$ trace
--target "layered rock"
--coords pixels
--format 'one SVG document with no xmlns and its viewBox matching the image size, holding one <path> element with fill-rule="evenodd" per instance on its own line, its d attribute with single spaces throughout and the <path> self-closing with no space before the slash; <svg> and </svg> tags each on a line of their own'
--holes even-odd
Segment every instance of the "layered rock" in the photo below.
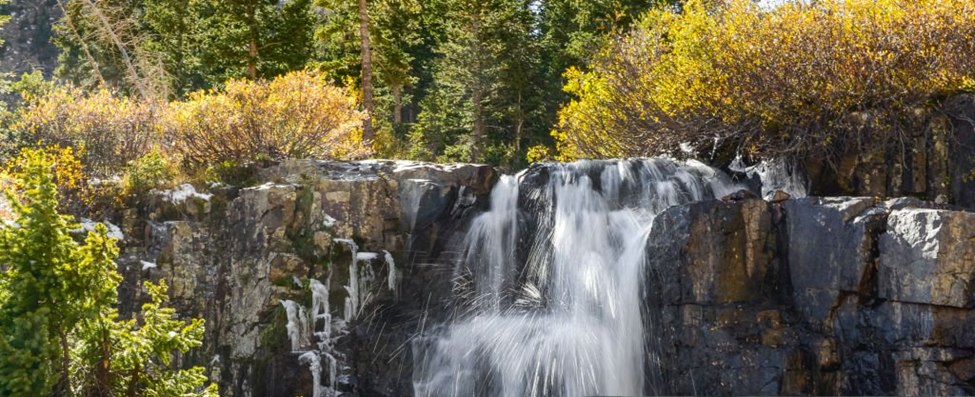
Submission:
<svg viewBox="0 0 975 397">
<path fill-rule="evenodd" d="M 450 263 L 452 245 L 472 213 L 488 206 L 487 197 L 498 176 L 492 167 L 374 161 L 353 163 L 292 161 L 261 170 L 257 186 L 240 189 L 216 186 L 208 193 L 197 193 L 188 187 L 157 194 L 148 207 L 126 213 L 124 251 L 119 263 L 126 280 L 122 288 L 123 312 L 132 310 L 145 299 L 140 281 L 166 279 L 173 302 L 181 316 L 205 318 L 207 329 L 203 350 L 183 359 L 183 364 L 205 365 L 224 396 L 315 395 L 317 388 L 364 395 L 411 395 L 411 353 L 407 344 L 427 309 L 437 314 L 442 295 L 449 293 L 451 268 L 427 263 Z"/>
<path fill-rule="evenodd" d="M 885 128 L 878 131 L 870 124 L 874 122 L 868 112 L 852 115 L 863 125 L 858 144 L 849 147 L 845 153 L 838 153 L 832 163 L 828 164 L 820 158 L 810 158 L 801 162 L 812 183 L 814 195 L 849 195 L 890 197 L 913 196 L 940 203 L 948 203 L 971 209 L 975 207 L 975 180 L 972 175 L 975 165 L 972 149 L 975 145 L 975 126 L 971 121 L 975 116 L 975 95 L 963 94 L 946 98 L 937 109 L 918 109 L 912 114 L 905 115 L 906 126 L 899 130 Z"/>
<path fill-rule="evenodd" d="M 754 200 L 732 203 L 700 203 L 670 209 L 656 218 L 648 243 L 647 307 L 650 374 L 650 388 L 664 394 L 765 395 L 780 394 L 859 395 L 954 395 L 975 393 L 972 344 L 971 278 L 975 276 L 973 248 L 975 214 L 947 210 L 914 200 L 879 202 L 871 198 L 806 198 L 774 203 Z"/>
<path fill-rule="evenodd" d="M 355 396 L 411 396 L 413 367 L 411 338 L 448 318 L 454 296 L 455 262 L 471 218 L 488 208 L 490 192 L 499 175 L 492 167 L 372 161 L 350 163 L 294 161 L 261 170 L 256 186 L 241 189 L 215 186 L 202 193 L 182 187 L 177 192 L 161 193 L 144 208 L 128 211 L 121 225 L 126 237 L 120 267 L 126 279 L 120 291 L 125 313 L 146 299 L 139 282 L 164 278 L 181 316 L 206 318 L 207 332 L 202 350 L 182 359 L 183 364 L 205 365 L 225 396 L 316 395 L 316 386 Z M 771 193 L 767 202 L 742 193 L 720 200 L 670 207 L 656 218 L 646 246 L 646 279 L 643 287 L 647 393 L 724 395 L 835 394 L 975 394 L 975 329 L 972 283 L 975 271 L 975 215 L 914 199 L 883 200 L 853 197 L 793 199 Z M 518 198 L 519 209 L 542 205 L 531 189 L 523 189 Z M 521 184 L 545 184 L 546 172 L 527 172 Z M 527 255 L 530 247 L 521 246 L 515 256 Z"/>
</svg>

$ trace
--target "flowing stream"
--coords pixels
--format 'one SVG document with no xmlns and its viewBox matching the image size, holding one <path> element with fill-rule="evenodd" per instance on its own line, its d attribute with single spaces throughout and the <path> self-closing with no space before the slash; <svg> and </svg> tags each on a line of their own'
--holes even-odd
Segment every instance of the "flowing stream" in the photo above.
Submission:
<svg viewBox="0 0 975 397">
<path fill-rule="evenodd" d="M 464 254 L 456 266 L 454 285 L 456 300 L 451 320 L 414 343 L 414 391 L 418 397 L 640 395 L 644 390 L 643 321 L 641 317 L 641 284 L 645 263 L 645 241 L 655 216 L 672 205 L 720 197 L 740 189 L 721 172 L 697 162 L 680 162 L 667 159 L 647 159 L 550 164 L 502 178 L 491 193 L 491 210 L 476 217 L 466 237 Z"/>
</svg>

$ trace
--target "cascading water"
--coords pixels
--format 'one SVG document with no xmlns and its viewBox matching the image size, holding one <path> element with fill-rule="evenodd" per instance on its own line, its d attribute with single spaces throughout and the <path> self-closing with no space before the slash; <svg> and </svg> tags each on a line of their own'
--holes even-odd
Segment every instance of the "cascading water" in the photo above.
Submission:
<svg viewBox="0 0 975 397">
<path fill-rule="evenodd" d="M 724 174 L 697 162 L 678 162 L 666 159 L 558 163 L 502 178 L 491 193 L 491 209 L 474 220 L 465 242 L 465 254 L 455 270 L 456 315 L 439 329 L 414 341 L 414 389 L 416 396 L 535 396 L 638 395 L 643 393 L 643 338 L 640 291 L 644 261 L 644 243 L 654 217 L 669 206 L 705 199 L 720 198 L 739 189 Z M 539 175 L 548 176 L 541 186 L 528 182 L 543 179 Z"/>
</svg>

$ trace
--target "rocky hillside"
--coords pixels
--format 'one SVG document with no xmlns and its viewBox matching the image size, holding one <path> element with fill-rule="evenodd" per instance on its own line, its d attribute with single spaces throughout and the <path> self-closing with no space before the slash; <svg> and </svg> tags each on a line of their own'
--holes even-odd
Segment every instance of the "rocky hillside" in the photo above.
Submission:
<svg viewBox="0 0 975 397">
<path fill-rule="evenodd" d="M 412 396 L 413 345 L 449 315 L 457 255 L 470 219 L 488 208 L 491 189 L 500 172 L 488 166 L 371 161 L 354 163 L 293 161 L 262 170 L 258 186 L 240 189 L 216 186 L 204 194 L 187 187 L 154 195 L 151 205 L 127 211 L 121 230 L 124 248 L 120 267 L 126 278 L 122 293 L 128 311 L 145 298 L 140 280 L 165 278 L 181 315 L 205 317 L 208 327 L 203 351 L 182 361 L 206 365 L 224 396 L 315 395 L 329 389 L 364 396 Z M 643 290 L 646 343 L 646 390 L 658 394 L 752 395 L 781 394 L 953 395 L 975 393 L 975 317 L 972 285 L 975 274 L 975 215 L 915 199 L 881 200 L 855 197 L 795 198 L 775 193 L 766 201 L 741 192 L 723 201 L 706 201 L 671 208 L 657 217 L 646 247 L 648 262 Z"/>
</svg>

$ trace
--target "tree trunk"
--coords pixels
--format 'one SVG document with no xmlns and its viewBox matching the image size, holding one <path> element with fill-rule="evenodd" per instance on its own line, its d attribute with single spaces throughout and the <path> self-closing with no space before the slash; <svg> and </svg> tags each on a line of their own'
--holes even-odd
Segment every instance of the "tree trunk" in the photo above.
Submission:
<svg viewBox="0 0 975 397">
<path fill-rule="evenodd" d="M 122 41 L 117 35 L 115 31 L 115 26 L 108 19 L 98 6 L 91 0 L 86 0 L 92 11 L 98 18 L 102 25 L 105 32 L 121 53 L 125 65 L 132 79 L 142 98 L 147 99 L 152 99 L 147 96 L 148 94 L 142 78 L 138 72 L 131 59 L 125 46 Z"/>
<path fill-rule="evenodd" d="M 521 144 L 523 127 L 525 120 L 523 112 L 521 109 L 521 105 L 519 103 L 519 109 L 517 113 L 515 125 L 515 136 L 514 149 L 515 153 L 519 153 L 521 149 Z"/>
<path fill-rule="evenodd" d="M 392 92 L 394 101 L 393 118 L 394 123 L 397 124 L 402 123 L 402 84 L 394 84 L 392 87 Z"/>
<path fill-rule="evenodd" d="M 250 41 L 250 46 L 249 48 L 247 74 L 250 80 L 256 80 L 257 74 L 257 67 L 256 65 L 258 53 L 258 49 L 256 41 L 252 38 Z"/>
<path fill-rule="evenodd" d="M 257 5 L 256 2 L 251 2 L 248 11 L 248 20 L 250 37 L 249 38 L 249 46 L 247 72 L 248 78 L 255 81 L 257 77 L 257 59 L 259 55 L 258 42 L 257 44 L 258 35 L 256 9 Z"/>
<path fill-rule="evenodd" d="M 374 111 L 374 106 L 372 76 L 372 66 L 370 42 L 369 29 L 369 19 L 366 0 L 358 0 L 358 6 L 360 25 L 359 23 L 361 43 L 361 79 L 363 104 L 366 114 L 366 118 L 363 124 L 363 139 L 367 145 L 371 145 L 374 133 L 372 120 Z"/>
<path fill-rule="evenodd" d="M 473 134 L 474 142 L 472 152 L 471 161 L 476 162 L 480 162 L 484 144 L 484 132 L 483 109 L 482 103 L 483 97 L 483 92 L 478 86 L 473 93 Z"/>
<path fill-rule="evenodd" d="M 111 389 L 111 341 L 109 331 L 106 327 L 102 329 L 101 352 L 102 356 L 95 371 L 96 384 L 98 395 L 105 396 L 109 396 Z"/>
<path fill-rule="evenodd" d="M 141 380 L 140 378 L 141 372 L 141 366 L 138 362 L 134 369 L 128 385 L 125 397 L 137 397 L 138 386 Z"/>
<path fill-rule="evenodd" d="M 67 334 L 63 329 L 59 329 L 58 334 L 60 338 L 61 351 L 62 355 L 60 373 L 60 378 L 53 388 L 54 392 L 54 395 L 66 395 L 70 393 L 69 373 L 70 363 L 70 350 L 68 344 Z"/>
<path fill-rule="evenodd" d="M 480 162 L 484 144 L 484 138 L 483 101 L 484 97 L 483 76 L 483 69 L 479 27 L 480 29 L 480 10 L 475 11 L 472 23 L 474 39 L 474 50 L 473 54 L 475 58 L 474 82 L 472 95 L 473 115 L 473 144 L 471 161 L 476 162 Z"/>
<path fill-rule="evenodd" d="M 87 44 L 87 42 L 79 33 L 71 19 L 71 14 L 69 13 L 62 0 L 58 0 L 58 4 L 64 16 L 64 20 L 74 36 L 79 43 L 89 62 L 92 69 L 102 88 L 108 88 L 107 82 L 101 74 L 100 67 L 96 59 L 92 55 Z"/>
</svg>

